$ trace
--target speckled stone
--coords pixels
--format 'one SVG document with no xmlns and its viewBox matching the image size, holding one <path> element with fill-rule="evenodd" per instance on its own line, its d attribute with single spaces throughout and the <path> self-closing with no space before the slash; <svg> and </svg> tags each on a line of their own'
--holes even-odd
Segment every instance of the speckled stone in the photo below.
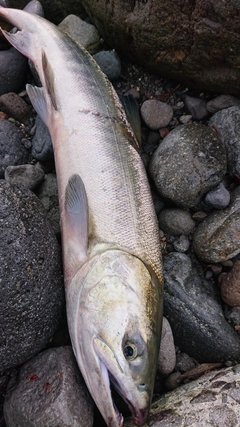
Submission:
<svg viewBox="0 0 240 427">
<path fill-rule="evenodd" d="M 158 370 L 161 374 L 166 375 L 170 374 L 174 369 L 176 362 L 176 353 L 175 349 L 173 336 L 172 332 L 171 327 L 168 321 L 165 317 L 163 317 L 162 330 L 161 342 L 159 355 L 158 362 Z"/>
<path fill-rule="evenodd" d="M 179 387 L 175 390 L 161 396 L 160 399 L 152 404 L 149 420 L 143 425 L 146 427 L 168 427 L 172 426 L 181 427 L 191 426 L 198 427 L 239 427 L 240 411 L 240 390 L 239 386 L 240 378 L 240 364 L 232 367 L 219 369 L 206 374 L 197 379 Z M 127 427 L 134 427 L 134 423 L 127 419 L 124 425 Z"/>
<path fill-rule="evenodd" d="M 26 122 L 27 119 L 33 115 L 33 108 L 29 105 L 18 95 L 15 93 L 11 92 L 0 96 L 0 111 L 2 111 L 6 113 L 9 117 L 13 117 L 16 120 L 23 123 Z"/>
<path fill-rule="evenodd" d="M 223 262 L 234 257 L 236 255 L 240 253 L 240 242 L 239 238 L 240 232 L 240 187 L 238 187 L 231 193 L 231 201 L 228 207 L 222 210 L 212 212 L 199 224 L 194 234 L 193 241 L 193 245 L 195 252 L 200 259 L 206 262 L 214 263 Z"/>
<path fill-rule="evenodd" d="M 164 139 L 154 153 L 151 159 L 149 167 L 149 171 L 160 194 L 162 196 L 170 200 L 179 206 L 186 208 L 196 206 L 210 189 L 216 186 L 222 179 L 226 171 L 227 165 L 227 160 L 225 146 L 217 135 L 215 131 L 206 126 L 199 124 L 188 124 L 179 126 L 170 132 Z"/>
<path fill-rule="evenodd" d="M 12 184 L 20 184 L 27 188 L 31 190 L 33 190 L 38 187 L 40 183 L 44 180 L 44 171 L 38 167 L 35 166 L 30 164 L 26 164 L 28 165 L 10 166 L 6 168 L 4 177 L 6 181 L 10 182 Z"/>
</svg>

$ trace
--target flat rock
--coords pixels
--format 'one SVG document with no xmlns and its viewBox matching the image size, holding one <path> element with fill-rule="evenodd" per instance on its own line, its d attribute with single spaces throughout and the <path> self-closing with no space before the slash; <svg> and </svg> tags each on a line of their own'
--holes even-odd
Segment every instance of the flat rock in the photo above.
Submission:
<svg viewBox="0 0 240 427">
<path fill-rule="evenodd" d="M 231 325 L 226 320 L 223 313 L 220 296 L 217 290 L 211 283 L 204 280 L 202 270 L 198 264 L 193 265 L 190 259 L 185 254 L 179 253 L 170 253 L 164 260 L 164 277 L 165 281 L 164 296 L 164 315 L 168 320 L 171 326 L 175 343 L 181 350 L 200 362 L 220 362 L 229 360 L 238 360 L 240 357 L 240 337 Z"/>
<path fill-rule="evenodd" d="M 231 201 L 228 207 L 222 210 L 212 212 L 199 224 L 194 234 L 193 245 L 196 254 L 202 261 L 213 263 L 223 262 L 234 257 L 236 255 L 240 253 L 240 242 L 239 238 L 240 230 L 240 187 L 238 187 L 231 193 Z"/>
<path fill-rule="evenodd" d="M 0 278 L 0 323 L 5 327 L 0 329 L 0 370 L 15 366 L 22 363 L 44 348 L 52 336 L 58 326 L 63 306 L 64 294 L 63 283 L 61 271 L 61 259 L 59 245 L 47 219 L 46 214 L 40 202 L 32 192 L 19 186 L 12 185 L 1 179 L 0 184 L 0 257 L 1 261 Z"/>
<path fill-rule="evenodd" d="M 161 196 L 165 197 L 181 207 L 193 207 L 198 204 L 207 192 L 218 184 L 222 179 L 227 167 L 226 163 L 227 161 L 225 147 L 215 131 L 203 125 L 190 124 L 179 126 L 170 132 L 163 140 L 152 156 L 149 167 L 149 171 Z"/>
<path fill-rule="evenodd" d="M 175 390 L 164 395 L 158 400 L 152 404 L 149 420 L 143 425 L 146 427 L 168 427 L 172 426 L 181 427 L 191 426 L 198 427 L 238 427 L 240 416 L 240 390 L 239 386 L 240 378 L 240 364 L 229 368 L 224 368 L 205 374 L 198 379 L 189 383 L 179 387 Z M 127 427 L 134 427 L 133 421 L 127 420 L 124 425 Z"/>
<path fill-rule="evenodd" d="M 71 347 L 60 347 L 46 350 L 33 358 L 22 366 L 9 382 L 4 404 L 4 414 L 7 427 L 92 427 L 93 423 L 93 404 L 77 365 Z"/>
<path fill-rule="evenodd" d="M 9 166 L 13 166 L 27 163 L 29 159 L 29 153 L 22 142 L 24 136 L 22 132 L 12 123 L 4 119 L 0 119 L 0 150 L 1 154 L 0 159 L 0 178 L 3 178 L 5 169 Z"/>
<path fill-rule="evenodd" d="M 207 2 L 205 0 L 168 2 L 169 0 L 136 1 L 116 0 L 82 0 L 82 4 L 86 9 L 105 41 L 120 54 L 124 55 L 133 63 L 138 63 L 154 73 L 174 79 L 189 87 L 221 93 L 240 93 L 240 65 L 239 52 L 240 48 L 239 29 L 239 1 L 226 2 L 225 0 L 218 0 Z"/>
<path fill-rule="evenodd" d="M 217 130 L 221 139 L 225 145 L 227 151 L 228 161 L 228 170 L 231 175 L 235 174 L 240 175 L 240 137 L 239 139 L 240 131 L 240 106 L 233 106 L 235 107 L 230 107 L 217 112 L 213 115 L 209 121 L 209 126 L 214 126 Z"/>
</svg>

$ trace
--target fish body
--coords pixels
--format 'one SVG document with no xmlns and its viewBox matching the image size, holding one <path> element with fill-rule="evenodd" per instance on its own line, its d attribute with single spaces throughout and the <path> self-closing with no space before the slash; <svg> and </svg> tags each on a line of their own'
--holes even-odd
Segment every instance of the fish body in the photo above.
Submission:
<svg viewBox="0 0 240 427">
<path fill-rule="evenodd" d="M 68 323 L 73 349 L 79 366 L 90 392 L 109 427 L 122 427 L 123 418 L 112 401 L 110 385 L 111 382 L 129 406 L 135 424 L 142 425 L 147 417 L 151 401 L 159 349 L 162 314 L 162 274 L 159 233 L 146 173 L 137 149 L 137 142 L 122 107 L 112 86 L 90 55 L 69 37 L 43 18 L 15 9 L 0 8 L 0 16 L 21 30 L 14 34 L 3 32 L 8 41 L 33 62 L 42 81 L 42 89 L 27 85 L 27 92 L 36 110 L 49 129 L 52 138 L 58 184 L 63 248 L 63 257 Z"/>
</svg>

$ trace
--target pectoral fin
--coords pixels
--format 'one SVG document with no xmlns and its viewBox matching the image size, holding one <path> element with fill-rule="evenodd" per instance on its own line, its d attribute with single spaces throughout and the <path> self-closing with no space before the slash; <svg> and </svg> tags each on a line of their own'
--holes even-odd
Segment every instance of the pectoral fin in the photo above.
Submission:
<svg viewBox="0 0 240 427">
<path fill-rule="evenodd" d="M 46 100 L 44 95 L 44 91 L 42 87 L 38 87 L 27 84 L 26 87 L 27 93 L 34 108 L 47 127 L 48 125 L 48 113 Z"/>
<path fill-rule="evenodd" d="M 66 229 L 64 230 L 67 240 L 67 244 L 71 253 L 71 259 L 75 263 L 83 262 L 86 257 L 88 245 L 88 226 L 89 218 L 87 197 L 83 181 L 79 175 L 75 174 L 69 179 L 65 193 L 65 220 L 63 225 Z"/>
</svg>

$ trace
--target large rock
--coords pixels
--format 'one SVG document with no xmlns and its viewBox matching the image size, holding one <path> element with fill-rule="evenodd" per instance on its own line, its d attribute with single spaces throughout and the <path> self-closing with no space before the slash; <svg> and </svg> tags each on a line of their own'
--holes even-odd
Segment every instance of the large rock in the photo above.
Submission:
<svg viewBox="0 0 240 427">
<path fill-rule="evenodd" d="M 180 126 L 173 130 L 166 136 L 152 156 L 149 168 L 150 173 L 160 194 L 181 207 L 193 207 L 198 204 L 203 196 L 220 182 L 226 170 L 226 152 L 225 147 L 216 132 L 204 125 L 189 124 Z"/>
<path fill-rule="evenodd" d="M 177 253 L 170 253 L 164 260 L 164 277 L 165 281 L 164 298 L 164 314 L 169 321 L 173 333 L 175 344 L 179 347 L 181 351 L 186 353 L 200 362 L 220 362 L 230 360 L 240 360 L 240 337 L 234 329 L 227 321 L 224 317 L 220 297 L 216 289 L 211 283 L 204 280 L 201 268 L 197 263 L 193 264 L 190 259 L 185 254 Z"/>
<path fill-rule="evenodd" d="M 240 39 L 238 35 L 240 31 L 240 7 L 237 1 L 227 2 L 223 0 L 195 0 L 181 0 L 173 2 L 166 0 L 139 1 L 131 0 L 82 0 L 83 5 L 106 42 L 123 54 L 129 57 L 131 61 L 136 61 L 154 72 L 176 79 L 189 86 L 224 93 L 240 93 L 240 60 L 239 56 L 240 44 Z"/>
<path fill-rule="evenodd" d="M 172 426 L 181 427 L 191 426 L 196 427 L 238 427 L 240 416 L 240 390 L 239 386 L 240 378 L 240 364 L 226 369 L 226 368 L 211 372 L 203 376 L 196 380 L 182 386 L 173 391 L 161 396 L 159 400 L 154 402 L 152 406 L 149 419 L 144 427 L 168 427 Z M 135 427 L 134 423 L 128 419 L 124 424 L 125 427 Z"/>
<path fill-rule="evenodd" d="M 0 328 L 0 370 L 15 366 L 24 362 L 42 349 L 46 345 L 58 326 L 62 310 L 64 297 L 61 269 L 61 260 L 59 246 L 52 230 L 46 218 L 46 214 L 41 203 L 31 191 L 15 185 L 11 185 L 3 180 L 0 180 L 0 258 L 1 262 L 0 275 L 0 324 L 5 326 Z"/>
</svg>

